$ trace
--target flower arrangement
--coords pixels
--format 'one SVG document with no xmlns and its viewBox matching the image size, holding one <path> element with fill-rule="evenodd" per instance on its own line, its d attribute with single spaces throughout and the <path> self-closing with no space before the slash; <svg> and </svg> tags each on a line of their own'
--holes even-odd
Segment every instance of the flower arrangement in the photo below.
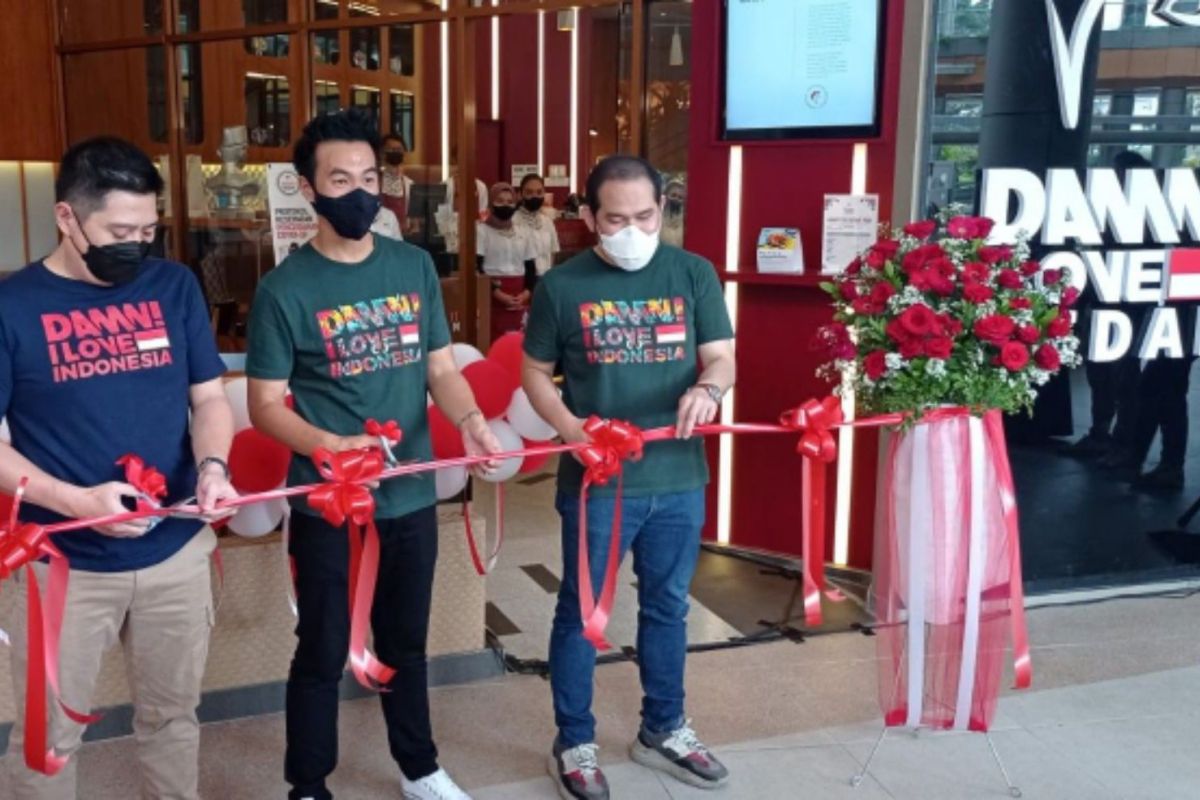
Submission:
<svg viewBox="0 0 1200 800">
<path fill-rule="evenodd" d="M 1063 368 L 1080 365 L 1079 342 L 1072 332 L 1071 311 L 1079 295 L 1066 271 L 1046 270 L 1029 257 L 1028 243 L 1021 239 L 1014 246 L 986 244 L 994 223 L 988 218 L 956 216 L 911 223 L 899 231 L 889 231 L 835 280 L 821 285 L 835 300 L 834 322 L 818 330 L 816 344 L 830 359 L 818 373 L 834 381 L 847 374 L 860 408 L 867 413 L 910 412 L 917 415 L 940 405 L 959 405 L 978 410 L 999 409 L 1009 413 L 1032 409 L 1039 388 Z"/>
</svg>

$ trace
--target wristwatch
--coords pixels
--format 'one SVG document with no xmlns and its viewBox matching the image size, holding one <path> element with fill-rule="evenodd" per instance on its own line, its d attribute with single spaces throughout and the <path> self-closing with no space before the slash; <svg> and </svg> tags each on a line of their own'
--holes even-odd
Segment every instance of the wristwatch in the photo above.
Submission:
<svg viewBox="0 0 1200 800">
<path fill-rule="evenodd" d="M 232 477 L 227 462 L 220 458 L 214 456 L 210 456 L 201 460 L 197 466 L 197 474 L 201 473 L 209 464 L 217 464 L 223 469 L 226 481 Z"/>
<path fill-rule="evenodd" d="M 695 384 L 695 387 L 703 389 L 716 404 L 720 405 L 722 401 L 724 392 L 720 387 L 712 383 L 703 382 Z"/>
</svg>

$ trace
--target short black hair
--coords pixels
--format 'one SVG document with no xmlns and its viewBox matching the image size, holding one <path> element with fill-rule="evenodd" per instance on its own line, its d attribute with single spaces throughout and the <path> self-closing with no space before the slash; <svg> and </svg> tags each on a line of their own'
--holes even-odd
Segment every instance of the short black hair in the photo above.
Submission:
<svg viewBox="0 0 1200 800">
<path fill-rule="evenodd" d="M 363 109 L 350 108 L 320 115 L 312 119 L 305 127 L 293 150 L 293 163 L 298 173 L 311 183 L 315 182 L 316 154 L 319 145 L 326 141 L 366 142 L 374 153 L 378 153 L 381 147 L 381 139 L 375 119 Z"/>
<path fill-rule="evenodd" d="M 407 151 L 408 149 L 407 144 L 403 138 L 403 137 L 393 132 L 384 134 L 381 140 L 382 145 L 385 145 L 389 142 L 397 142 Z"/>
<path fill-rule="evenodd" d="M 586 202 L 593 214 L 598 213 L 600 206 L 599 193 L 602 186 L 611 181 L 631 181 L 644 178 L 650 181 L 654 190 L 654 197 L 656 204 L 661 202 L 663 187 L 662 175 L 646 159 L 628 155 L 613 155 L 602 159 L 589 174 L 586 185 Z"/>
<path fill-rule="evenodd" d="M 82 219 L 103 206 L 107 193 L 114 191 L 123 191 L 138 195 L 159 194 L 164 188 L 163 179 L 148 155 L 131 142 L 113 136 L 101 136 L 82 141 L 69 148 L 63 157 L 55 183 L 56 202 L 67 202 Z"/>
<path fill-rule="evenodd" d="M 519 191 L 523 191 L 528 183 L 535 181 L 541 182 L 544 186 L 544 180 L 542 176 L 536 173 L 529 173 L 522 177 L 518 187 Z"/>
</svg>

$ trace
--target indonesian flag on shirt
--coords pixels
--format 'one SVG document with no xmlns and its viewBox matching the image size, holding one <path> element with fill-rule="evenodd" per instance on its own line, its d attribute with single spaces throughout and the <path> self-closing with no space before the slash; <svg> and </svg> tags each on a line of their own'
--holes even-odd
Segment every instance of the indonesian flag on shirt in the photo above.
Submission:
<svg viewBox="0 0 1200 800">
<path fill-rule="evenodd" d="M 166 329 L 164 328 L 151 329 L 153 330 L 135 332 L 134 336 L 137 348 L 141 352 L 163 349 L 169 348 L 170 344 Z"/>
<path fill-rule="evenodd" d="M 402 344 L 409 345 L 419 344 L 419 326 L 415 324 L 409 325 L 400 325 L 399 331 Z"/>
<path fill-rule="evenodd" d="M 656 326 L 655 333 L 657 343 L 662 344 L 674 344 L 686 342 L 686 326 L 683 324 L 669 324 Z"/>
<path fill-rule="evenodd" d="M 1167 300 L 1200 300 L 1200 249 L 1190 249 L 1184 248 L 1171 251 L 1168 262 Z"/>
</svg>

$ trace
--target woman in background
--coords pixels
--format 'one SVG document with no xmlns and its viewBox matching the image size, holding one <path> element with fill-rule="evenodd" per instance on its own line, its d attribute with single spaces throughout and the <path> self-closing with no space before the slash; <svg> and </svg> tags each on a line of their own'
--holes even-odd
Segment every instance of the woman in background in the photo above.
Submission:
<svg viewBox="0 0 1200 800">
<path fill-rule="evenodd" d="M 509 183 L 498 183 L 492 187 L 489 197 L 489 212 L 487 218 L 477 227 L 477 251 L 479 270 L 489 277 L 492 289 L 491 318 L 491 337 L 493 341 L 505 333 L 522 330 L 537 274 L 534 251 L 527 234 L 512 221 L 516 213 L 516 192 Z"/>
<path fill-rule="evenodd" d="M 521 204 L 514 218 L 515 226 L 524 233 L 533 250 L 537 275 L 544 275 L 553 265 L 555 256 L 560 249 L 557 233 L 553 220 L 544 210 L 545 190 L 543 179 L 538 174 L 528 174 L 522 178 L 519 191 Z"/>
</svg>

